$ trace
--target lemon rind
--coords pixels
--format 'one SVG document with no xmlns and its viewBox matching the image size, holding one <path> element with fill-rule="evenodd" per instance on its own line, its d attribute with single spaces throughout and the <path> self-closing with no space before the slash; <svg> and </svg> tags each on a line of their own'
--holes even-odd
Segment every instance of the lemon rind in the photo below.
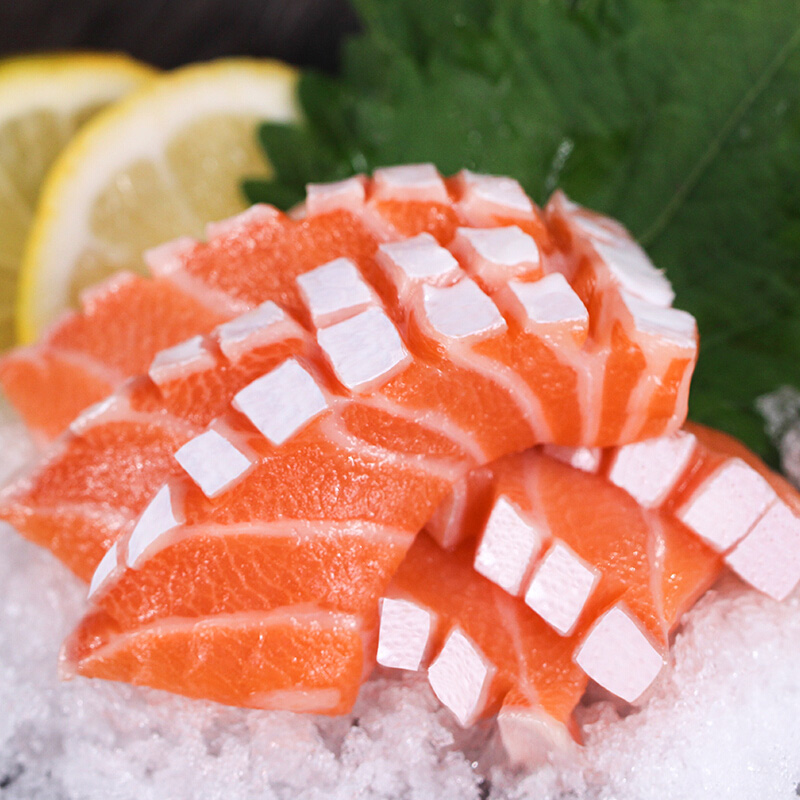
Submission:
<svg viewBox="0 0 800 800">
<path fill-rule="evenodd" d="M 111 174 L 142 158 L 158 161 L 171 138 L 202 114 L 249 113 L 278 122 L 296 120 L 299 116 L 296 94 L 297 70 L 279 61 L 242 58 L 233 58 L 187 66 L 157 78 L 97 115 L 73 138 L 56 161 L 43 186 L 37 211 L 23 259 L 19 282 L 16 321 L 18 340 L 25 344 L 35 340 L 48 320 L 55 318 L 63 307 L 73 263 L 83 242 L 89 237 L 87 213 L 93 199 L 106 184 Z M 45 266 L 63 263 L 60 275 Z M 124 149 L 117 144 L 120 136 L 128 137 Z M 190 92 L 194 103 L 185 103 Z"/>
</svg>

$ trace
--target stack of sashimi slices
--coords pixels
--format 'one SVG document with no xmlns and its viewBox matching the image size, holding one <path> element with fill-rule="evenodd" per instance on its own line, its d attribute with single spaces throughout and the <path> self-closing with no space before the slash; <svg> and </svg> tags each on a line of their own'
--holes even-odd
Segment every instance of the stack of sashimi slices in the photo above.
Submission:
<svg viewBox="0 0 800 800">
<path fill-rule="evenodd" d="M 38 460 L 0 495 L 0 515 L 90 583 L 87 613 L 63 647 L 61 673 L 125 681 L 234 705 L 333 714 L 347 712 L 373 666 L 425 671 L 435 693 L 464 726 L 498 713 L 503 741 L 513 761 L 532 762 L 579 736 L 571 716 L 591 680 L 628 702 L 639 702 L 659 672 L 679 618 L 728 566 L 756 588 L 781 601 L 800 579 L 800 496 L 739 444 L 720 433 L 684 423 L 698 339 L 694 319 L 672 306 L 672 287 L 620 225 L 555 195 L 542 213 L 512 179 L 464 172 L 444 180 L 430 164 L 379 169 L 374 176 L 309 187 L 306 203 L 289 216 L 263 206 L 209 228 L 207 241 L 179 240 L 149 253 L 150 279 L 125 274 L 95 289 L 39 343 L 6 356 L 0 371 L 1 384 L 44 450 Z"/>
</svg>

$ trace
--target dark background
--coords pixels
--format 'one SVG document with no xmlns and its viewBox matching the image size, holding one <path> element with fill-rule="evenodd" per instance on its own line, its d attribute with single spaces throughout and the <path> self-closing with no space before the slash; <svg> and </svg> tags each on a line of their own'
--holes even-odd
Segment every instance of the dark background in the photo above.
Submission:
<svg viewBox="0 0 800 800">
<path fill-rule="evenodd" d="M 163 68 L 171 68 L 187 62 L 234 55 L 247 55 L 279 58 L 294 64 L 330 70 L 336 69 L 340 38 L 357 29 L 357 19 L 345 0 L 0 0 L 0 57 L 44 50 L 84 49 L 124 51 L 142 60 Z"/>
</svg>

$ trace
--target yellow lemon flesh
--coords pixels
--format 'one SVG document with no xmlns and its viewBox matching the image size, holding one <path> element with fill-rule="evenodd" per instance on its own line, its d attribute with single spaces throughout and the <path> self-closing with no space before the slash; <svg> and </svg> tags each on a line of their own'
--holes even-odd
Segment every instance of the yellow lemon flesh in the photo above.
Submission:
<svg viewBox="0 0 800 800">
<path fill-rule="evenodd" d="M 12 343 L 14 336 L 14 307 L 16 300 L 18 275 L 25 245 L 46 173 L 57 156 L 79 128 L 101 109 L 151 79 L 156 71 L 120 54 L 43 54 L 0 61 L 0 349 Z"/>
<path fill-rule="evenodd" d="M 66 147 L 48 175 L 24 257 L 17 310 L 18 334 L 22 342 L 34 341 L 46 325 L 75 303 L 83 289 L 119 270 L 145 271 L 142 255 L 145 249 L 182 235 L 203 236 L 205 224 L 238 213 L 247 207 L 240 183 L 244 177 L 269 177 L 269 166 L 256 138 L 259 121 L 287 122 L 297 120 L 296 71 L 278 62 L 247 59 L 227 59 L 186 67 L 161 76 L 96 117 Z"/>
</svg>

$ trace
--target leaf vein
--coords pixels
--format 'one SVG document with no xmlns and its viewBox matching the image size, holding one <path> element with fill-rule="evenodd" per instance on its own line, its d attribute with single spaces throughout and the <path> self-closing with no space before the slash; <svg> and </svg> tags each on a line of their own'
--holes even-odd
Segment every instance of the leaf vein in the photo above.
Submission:
<svg viewBox="0 0 800 800">
<path fill-rule="evenodd" d="M 706 170 L 713 162 L 721 150 L 725 142 L 750 109 L 769 86 L 771 82 L 789 58 L 792 52 L 800 43 L 800 26 L 798 26 L 732 112 L 684 181 L 649 228 L 640 237 L 640 241 L 644 247 L 652 246 L 653 241 L 663 232 Z"/>
</svg>

